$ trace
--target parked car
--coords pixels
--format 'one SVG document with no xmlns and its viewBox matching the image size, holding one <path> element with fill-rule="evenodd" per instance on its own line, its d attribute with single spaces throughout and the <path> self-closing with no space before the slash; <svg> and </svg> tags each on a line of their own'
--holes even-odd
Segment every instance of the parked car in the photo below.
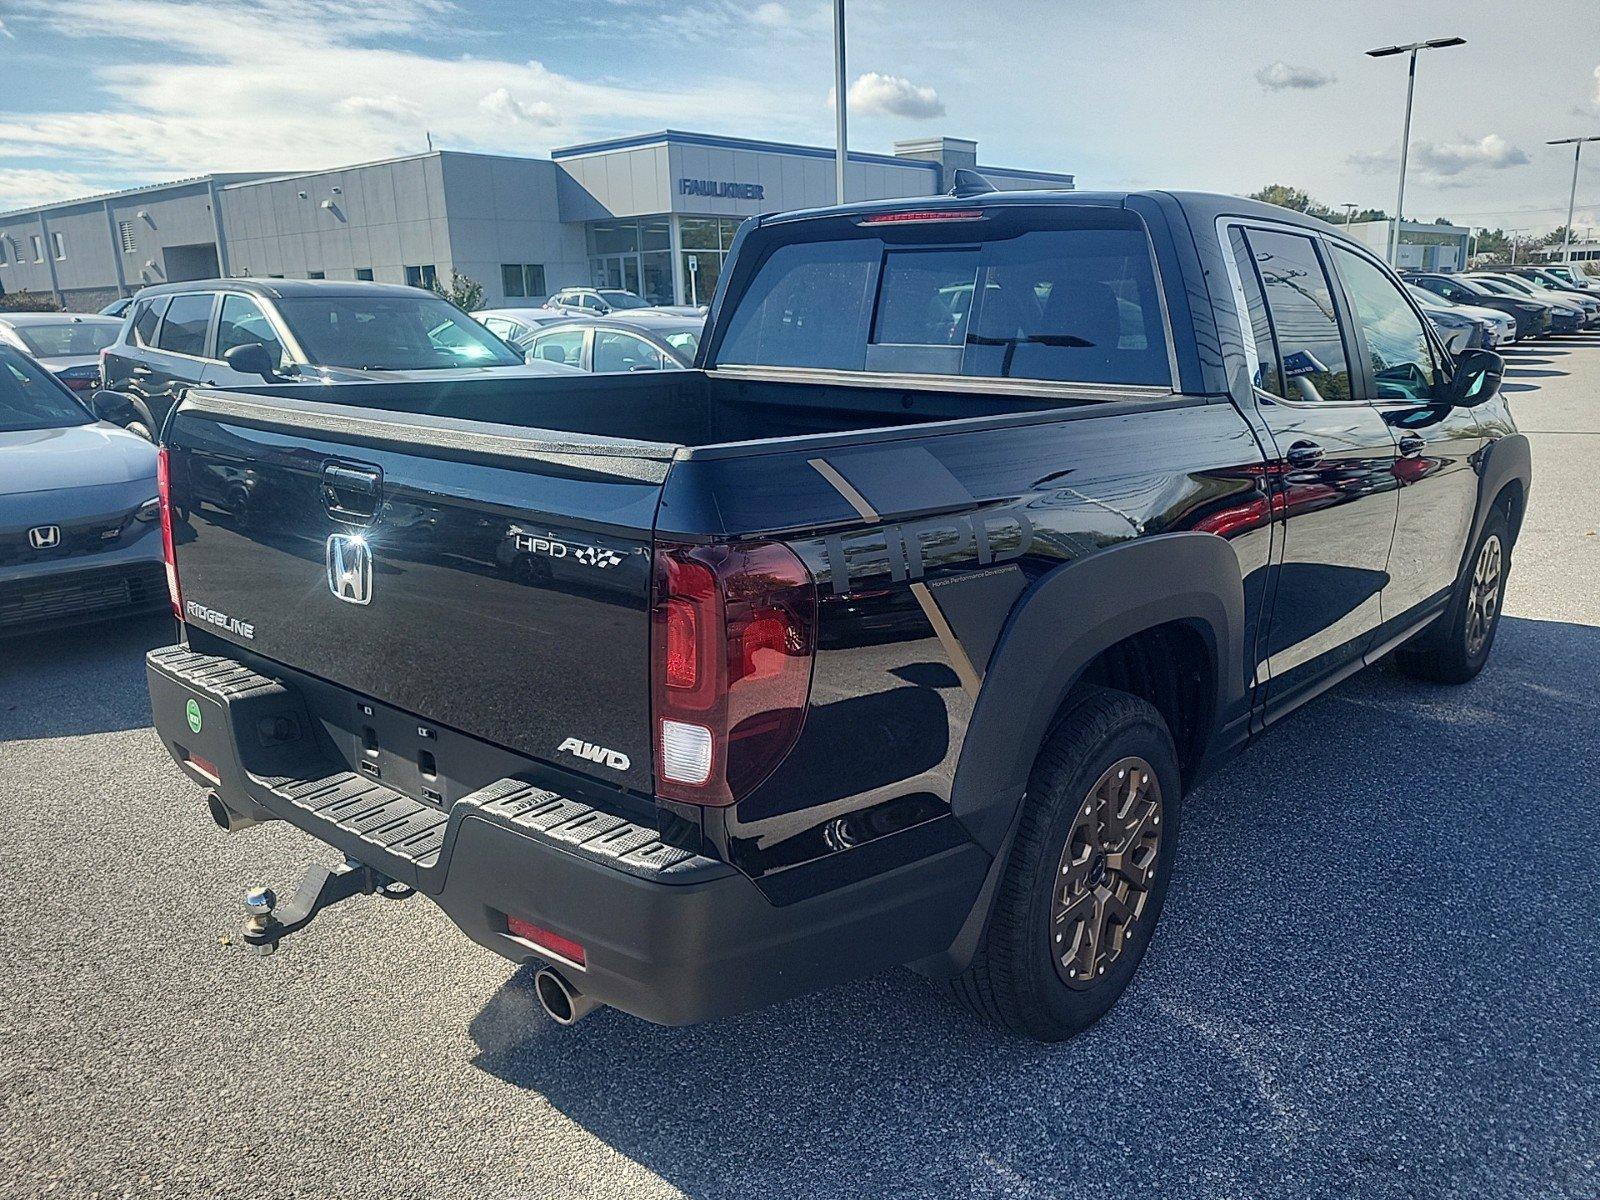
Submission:
<svg viewBox="0 0 1600 1200">
<path fill-rule="evenodd" d="M 650 302 L 630 291 L 606 288 L 574 288 L 563 288 L 546 300 L 547 306 L 569 313 L 581 315 L 608 315 L 616 312 L 652 308 Z"/>
<path fill-rule="evenodd" d="M 1338 681 L 1394 652 L 1401 672 L 1441 683 L 1471 680 L 1489 656 L 1531 476 L 1529 449 L 1499 391 L 1503 359 L 1482 349 L 1451 357 L 1383 260 L 1321 221 L 1240 198 L 1183 193 L 970 192 L 754 218 L 735 237 L 697 369 L 581 378 L 380 382 L 191 393 L 166 430 L 174 588 L 185 642 L 151 652 L 147 670 L 158 735 L 225 828 L 282 818 L 337 849 L 340 866 L 315 870 L 283 909 L 266 889 L 249 894 L 244 941 L 268 949 L 328 903 L 374 891 L 428 895 L 479 945 L 538 968 L 532 989 L 550 1016 L 568 1025 L 602 1003 L 666 1025 L 730 1014 L 908 962 L 1006 1029 L 1050 1041 L 1102 1016 L 1133 978 L 1167 894 L 1184 796 L 1250 739 Z M 259 502 L 249 523 L 196 503 L 196 480 L 241 461 L 254 465 Z M 944 290 L 981 279 L 955 325 Z"/>
<path fill-rule="evenodd" d="M 547 363 L 527 364 L 519 353 L 450 303 L 419 288 L 365 282 L 222 279 L 143 288 L 117 340 L 102 354 L 103 389 L 93 397 L 97 413 L 153 438 L 176 402 L 191 386 L 236 387 L 294 378 L 325 383 L 387 377 L 468 378 L 484 374 L 511 375 L 549 374 L 564 369 Z"/>
<path fill-rule="evenodd" d="M 111 302 L 98 311 L 100 315 L 122 318 L 133 305 L 133 297 L 123 297 Z"/>
<path fill-rule="evenodd" d="M 527 341 L 538 329 L 553 323 L 570 320 L 572 314 L 562 309 L 541 306 L 526 308 L 508 308 L 476 311 L 469 315 L 507 343 L 525 350 Z"/>
<path fill-rule="evenodd" d="M 94 315 L 53 312 L 49 313 L 0 313 L 0 340 L 28 354 L 56 375 L 73 392 L 92 393 L 99 385 L 101 351 L 115 341 L 122 324 L 120 320 Z"/>
<path fill-rule="evenodd" d="M 1548 336 L 1552 331 L 1554 306 L 1528 297 L 1509 295 L 1487 287 L 1481 282 L 1457 274 L 1408 272 L 1402 276 L 1406 281 L 1453 302 L 1493 309 L 1509 316 L 1516 322 L 1516 336 L 1518 340 Z"/>
<path fill-rule="evenodd" d="M 691 368 L 705 323 L 703 317 L 660 315 L 655 309 L 618 317 L 572 320 L 544 327 L 528 339 L 527 345 L 531 358 L 576 367 L 598 373 Z"/>
<path fill-rule="evenodd" d="M 1575 289 L 1552 289 L 1536 279 L 1500 272 L 1475 272 L 1474 277 L 1483 279 L 1491 285 L 1497 282 L 1507 286 L 1525 295 L 1576 310 L 1581 323 L 1579 328 L 1588 328 L 1600 324 L 1600 298 L 1591 297 Z"/>
<path fill-rule="evenodd" d="M 1546 267 L 1519 267 L 1496 267 L 1497 272 L 1523 278 L 1547 288 L 1559 294 L 1572 293 L 1591 299 L 1600 298 L 1600 284 L 1593 284 L 1564 276 Z"/>
<path fill-rule="evenodd" d="M 1443 323 L 1454 328 L 1462 328 L 1461 322 L 1468 322 L 1477 331 L 1467 338 L 1466 348 L 1482 347 L 1495 349 L 1515 339 L 1515 321 L 1508 316 L 1493 310 L 1458 304 L 1414 284 L 1406 284 L 1408 292 L 1438 329 L 1441 324 L 1439 318 L 1447 318 Z"/>
<path fill-rule="evenodd" d="M 0 344 L 0 638 L 81 622 L 165 610 L 169 602 L 161 542 L 155 448 L 137 436 L 97 420 L 51 371 L 10 345 Z"/>
<path fill-rule="evenodd" d="M 1540 268 L 1544 273 L 1568 284 L 1589 292 L 1600 292 L 1600 276 L 1584 271 L 1581 266 L 1564 264 L 1548 264 Z"/>
<path fill-rule="evenodd" d="M 1465 349 L 1489 346 L 1492 331 L 1488 323 L 1459 312 L 1447 301 L 1414 285 L 1406 285 L 1411 297 L 1421 309 L 1452 355 L 1458 354 Z"/>
<path fill-rule="evenodd" d="M 1473 273 L 1472 279 L 1486 289 L 1507 296 L 1530 299 L 1536 302 L 1547 304 L 1551 307 L 1551 333 L 1556 334 L 1565 334 L 1577 332 L 1584 328 L 1585 314 L 1580 306 L 1557 299 L 1551 294 L 1543 294 L 1521 282 L 1482 273 Z"/>
</svg>

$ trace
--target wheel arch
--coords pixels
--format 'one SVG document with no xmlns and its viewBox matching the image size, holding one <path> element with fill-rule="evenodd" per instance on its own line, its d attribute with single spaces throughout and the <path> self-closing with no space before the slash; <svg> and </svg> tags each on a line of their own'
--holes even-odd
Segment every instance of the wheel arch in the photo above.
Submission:
<svg viewBox="0 0 1600 1200">
<path fill-rule="evenodd" d="M 1488 516 L 1504 503 L 1511 529 L 1511 538 L 1514 545 L 1520 531 L 1532 478 L 1530 443 L 1525 435 L 1518 433 L 1497 439 L 1484 448 L 1478 483 L 1478 499 L 1470 533 L 1463 551 L 1460 569 L 1465 570 L 1468 557 L 1476 545 Z"/>
<path fill-rule="evenodd" d="M 1116 687 L 1118 670 L 1138 672 L 1138 661 L 1164 642 L 1201 669 L 1198 708 L 1175 732 L 1187 785 L 1202 772 L 1229 730 L 1248 728 L 1249 700 L 1245 667 L 1246 620 L 1242 571 L 1228 541 L 1208 533 L 1185 532 L 1157 535 L 1127 542 L 1057 568 L 1034 583 L 1014 608 L 991 657 L 966 735 L 951 791 L 951 809 L 978 842 L 994 853 L 1005 840 L 1037 754 L 1073 688 L 1086 679 Z"/>
</svg>

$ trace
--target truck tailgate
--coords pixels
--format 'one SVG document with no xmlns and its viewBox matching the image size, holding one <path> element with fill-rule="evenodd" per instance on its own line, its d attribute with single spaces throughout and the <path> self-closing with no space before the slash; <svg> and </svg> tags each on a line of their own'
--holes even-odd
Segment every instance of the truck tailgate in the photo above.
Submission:
<svg viewBox="0 0 1600 1200">
<path fill-rule="evenodd" d="M 652 525 L 673 447 L 242 394 L 192 392 L 167 429 L 177 563 L 186 622 L 261 655 L 472 736 L 642 792 L 650 791 L 649 604 Z"/>
</svg>

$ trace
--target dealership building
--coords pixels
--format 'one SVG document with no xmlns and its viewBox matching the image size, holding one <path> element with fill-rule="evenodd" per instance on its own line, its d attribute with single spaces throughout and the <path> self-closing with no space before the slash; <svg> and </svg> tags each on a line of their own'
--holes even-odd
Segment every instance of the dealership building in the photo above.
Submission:
<svg viewBox="0 0 1600 1200">
<path fill-rule="evenodd" d="M 568 146 L 542 158 L 439 151 L 319 172 L 214 174 L 0 214 L 0 290 L 51 294 L 72 311 L 91 311 L 147 285 L 220 276 L 345 279 L 428 285 L 457 271 L 483 284 L 488 307 L 533 303 L 564 285 L 623 287 L 658 303 L 708 303 L 737 224 L 753 214 L 826 206 L 834 201 L 835 163 L 832 149 L 673 131 Z M 976 169 L 1001 189 L 1072 189 L 1072 175 L 979 165 L 974 141 L 934 136 L 895 143 L 893 155 L 850 153 L 846 195 L 851 201 L 934 195 L 949 190 L 956 168 Z"/>
</svg>

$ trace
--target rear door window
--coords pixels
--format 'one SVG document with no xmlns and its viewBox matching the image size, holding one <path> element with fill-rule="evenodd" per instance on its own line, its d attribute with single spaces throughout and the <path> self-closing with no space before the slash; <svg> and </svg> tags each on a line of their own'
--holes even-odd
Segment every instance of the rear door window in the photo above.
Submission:
<svg viewBox="0 0 1600 1200">
<path fill-rule="evenodd" d="M 1301 402 L 1338 402 L 1352 399 L 1350 374 L 1331 286 L 1313 239 L 1295 234 L 1252 228 L 1245 235 L 1253 265 L 1261 283 L 1281 365 L 1286 398 Z"/>
<path fill-rule="evenodd" d="M 195 357 L 204 357 L 207 333 L 214 300 L 213 293 L 175 295 L 169 304 L 157 340 L 157 347 L 163 351 Z"/>
<path fill-rule="evenodd" d="M 532 353 L 536 359 L 580 368 L 585 333 L 584 329 L 569 329 L 537 335 L 531 342 Z"/>
<path fill-rule="evenodd" d="M 734 308 L 716 357 L 717 363 L 1169 387 L 1174 384 L 1166 328 L 1147 232 L 1132 213 L 1086 207 L 1056 212 L 993 211 L 978 219 L 897 222 L 878 230 L 846 218 L 818 224 L 816 232 L 838 229 L 838 235 L 780 244 L 761 261 Z"/>
<path fill-rule="evenodd" d="M 137 346 L 150 347 L 154 345 L 155 334 L 161 317 L 167 303 L 167 297 L 162 296 L 139 301 L 136 306 L 131 328 L 131 339 Z"/>
</svg>

